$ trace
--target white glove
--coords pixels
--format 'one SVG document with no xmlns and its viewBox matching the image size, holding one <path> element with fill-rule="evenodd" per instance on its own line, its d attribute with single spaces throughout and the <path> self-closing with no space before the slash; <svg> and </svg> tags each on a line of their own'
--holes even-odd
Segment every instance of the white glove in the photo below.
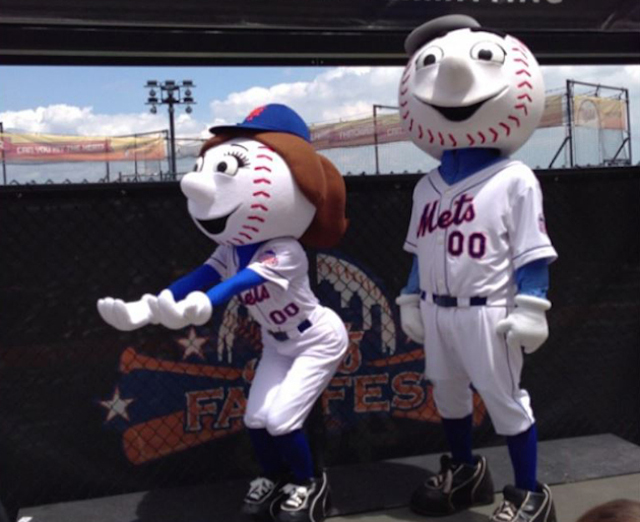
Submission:
<svg viewBox="0 0 640 522">
<path fill-rule="evenodd" d="M 551 304 L 548 300 L 528 295 L 516 295 L 515 302 L 517 306 L 508 317 L 498 322 L 496 329 L 497 333 L 502 334 L 506 334 L 506 341 L 509 347 L 518 349 L 522 346 L 527 354 L 535 352 L 544 342 L 548 336 L 548 327 L 545 312 L 551 308 Z"/>
<path fill-rule="evenodd" d="M 97 305 L 98 311 L 103 320 L 110 325 L 121 331 L 131 331 L 149 324 L 158 324 L 159 320 L 157 313 L 157 297 L 150 294 L 145 294 L 140 300 L 131 302 L 125 302 L 120 299 L 116 299 L 109 297 L 98 300 Z"/>
<path fill-rule="evenodd" d="M 396 299 L 396 303 L 400 308 L 400 318 L 402 331 L 411 339 L 415 342 L 421 344 L 424 342 L 424 328 L 420 311 L 420 298 L 418 294 L 403 294 Z"/>
<path fill-rule="evenodd" d="M 212 312 L 212 307 L 211 302 L 205 293 L 198 291 L 192 292 L 179 302 L 175 302 L 173 295 L 170 290 L 163 290 L 158 297 L 159 319 L 160 323 L 169 328 L 177 330 L 192 324 L 199 326 L 204 324 L 211 318 Z"/>
</svg>

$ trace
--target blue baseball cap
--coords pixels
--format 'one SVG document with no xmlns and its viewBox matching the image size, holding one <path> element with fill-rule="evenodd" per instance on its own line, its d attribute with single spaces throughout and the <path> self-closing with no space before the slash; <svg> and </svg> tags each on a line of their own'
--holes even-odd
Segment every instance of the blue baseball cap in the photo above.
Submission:
<svg viewBox="0 0 640 522">
<path fill-rule="evenodd" d="M 244 129 L 259 131 L 269 131 L 289 133 L 297 136 L 310 143 L 310 132 L 304 120 L 293 110 L 287 106 L 280 104 L 268 104 L 255 109 L 247 116 L 243 122 L 235 125 L 227 125 L 211 127 L 209 131 L 214 134 L 229 131 Z"/>
</svg>

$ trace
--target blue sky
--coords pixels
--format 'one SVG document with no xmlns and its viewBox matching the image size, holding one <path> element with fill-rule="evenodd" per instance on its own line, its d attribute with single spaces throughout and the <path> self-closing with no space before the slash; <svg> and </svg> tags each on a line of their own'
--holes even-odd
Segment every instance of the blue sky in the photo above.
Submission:
<svg viewBox="0 0 640 522">
<path fill-rule="evenodd" d="M 0 112 L 26 110 L 60 104 L 82 107 L 91 106 L 94 113 L 109 115 L 146 111 L 147 90 L 143 87 L 148 80 L 180 80 L 189 79 L 195 82 L 194 96 L 197 102 L 193 107 L 193 118 L 205 120 L 210 116 L 208 101 L 225 98 L 232 91 L 244 91 L 252 87 L 267 87 L 293 81 L 310 81 L 317 77 L 324 69 L 312 67 L 202 67 L 133 67 L 41 66 L 0 66 Z"/>
</svg>

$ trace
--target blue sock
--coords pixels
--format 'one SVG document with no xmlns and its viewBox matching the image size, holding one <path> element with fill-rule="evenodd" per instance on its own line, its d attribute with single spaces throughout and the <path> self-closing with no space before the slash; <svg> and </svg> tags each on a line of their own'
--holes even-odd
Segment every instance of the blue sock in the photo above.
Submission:
<svg viewBox="0 0 640 522">
<path fill-rule="evenodd" d="M 472 452 L 472 413 L 466 417 L 459 419 L 448 419 L 442 418 L 442 422 L 447 440 L 452 454 L 452 459 L 455 464 L 475 464 Z"/>
<path fill-rule="evenodd" d="M 298 429 L 290 433 L 280 436 L 274 437 L 274 440 L 283 459 L 288 465 L 293 473 L 298 483 L 302 484 L 306 482 L 314 476 L 313 460 L 307 438 L 302 430 Z"/>
<path fill-rule="evenodd" d="M 506 437 L 515 477 L 515 484 L 517 488 L 529 491 L 536 491 L 537 485 L 537 430 L 534 423 L 529 429 L 518 435 Z"/>
<path fill-rule="evenodd" d="M 269 434 L 266 429 L 251 429 L 247 428 L 253 446 L 256 457 L 266 477 L 273 480 L 283 473 L 285 467 L 279 451 L 275 441 L 275 437 Z"/>
</svg>

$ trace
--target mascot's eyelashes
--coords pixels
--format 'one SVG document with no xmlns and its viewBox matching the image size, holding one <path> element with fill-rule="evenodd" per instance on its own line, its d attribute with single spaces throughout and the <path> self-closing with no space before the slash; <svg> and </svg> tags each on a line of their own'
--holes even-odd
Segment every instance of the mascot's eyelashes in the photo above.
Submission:
<svg viewBox="0 0 640 522">
<path fill-rule="evenodd" d="M 226 174 L 230 176 L 235 176 L 240 168 L 246 167 L 250 164 L 247 156 L 240 152 L 236 151 L 226 152 L 225 155 L 226 159 L 217 163 L 214 171 Z"/>
<path fill-rule="evenodd" d="M 233 150 L 235 151 L 228 152 L 224 155 L 227 156 L 231 156 L 235 158 L 236 158 L 237 162 L 238 162 L 239 168 L 242 168 L 250 165 L 250 160 L 249 162 L 248 156 L 241 152 L 237 151 Z"/>
</svg>

